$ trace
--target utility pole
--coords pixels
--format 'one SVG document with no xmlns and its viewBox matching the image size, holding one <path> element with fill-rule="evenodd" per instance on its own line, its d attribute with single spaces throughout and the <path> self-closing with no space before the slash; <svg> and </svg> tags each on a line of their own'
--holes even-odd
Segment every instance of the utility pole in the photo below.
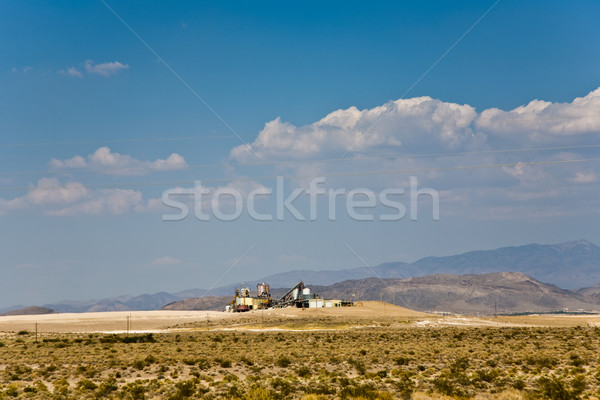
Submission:
<svg viewBox="0 0 600 400">
<path fill-rule="evenodd" d="M 495 302 L 495 310 L 494 315 L 496 319 L 498 317 L 497 310 L 497 302 Z"/>
<path fill-rule="evenodd" d="M 35 326 L 35 341 L 37 344 L 38 340 L 38 324 L 36 321 Z"/>
<path fill-rule="evenodd" d="M 126 329 L 127 335 L 129 335 L 131 327 L 131 315 L 130 313 L 127 317 L 126 315 Z"/>
</svg>

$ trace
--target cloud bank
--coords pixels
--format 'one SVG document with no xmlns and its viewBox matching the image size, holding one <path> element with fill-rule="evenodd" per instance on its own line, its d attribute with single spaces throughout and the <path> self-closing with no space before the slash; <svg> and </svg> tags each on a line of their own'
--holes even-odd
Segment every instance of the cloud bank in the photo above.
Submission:
<svg viewBox="0 0 600 400">
<path fill-rule="evenodd" d="M 314 123 L 298 126 L 277 118 L 267 123 L 250 145 L 241 145 L 231 149 L 230 158 L 240 163 L 257 161 L 254 151 L 261 156 L 261 161 L 273 161 L 276 165 L 274 172 L 305 176 L 348 174 L 348 178 L 335 178 L 338 185 L 364 185 L 372 187 L 406 186 L 407 174 L 386 174 L 358 177 L 364 171 L 416 170 L 421 184 L 433 187 L 440 191 L 445 208 L 442 212 L 465 215 L 474 218 L 525 218 L 598 213 L 598 208 L 591 199 L 597 198 L 598 189 L 597 162 L 556 165 L 524 165 L 529 162 L 550 162 L 597 158 L 597 149 L 571 148 L 575 146 L 598 145 L 600 137 L 600 87 L 585 96 L 563 103 L 535 100 L 509 111 L 492 108 L 479 112 L 471 105 L 446 102 L 428 97 L 397 100 L 369 109 L 360 110 L 354 107 L 334 111 Z M 470 169 L 460 172 L 443 170 L 447 168 L 494 165 L 514 163 L 513 167 Z M 276 163 L 281 160 L 304 160 L 316 161 L 296 164 Z M 325 161 L 342 157 L 357 161 L 342 163 Z M 553 151 L 529 150 L 543 147 L 559 147 Z M 398 156 L 377 159 L 382 153 Z M 451 153 L 463 153 L 455 157 Z"/>
<path fill-rule="evenodd" d="M 96 190 L 87 188 L 80 182 L 71 181 L 63 184 L 58 178 L 52 178 L 41 178 L 36 185 L 32 185 L 25 195 L 10 200 L 0 199 L 0 214 L 4 214 L 10 211 L 36 209 L 42 209 L 46 215 L 61 216 L 94 215 L 105 214 L 120 215 L 132 210 L 143 202 L 141 192 L 129 189 L 102 189 Z"/>
<path fill-rule="evenodd" d="M 399 148 L 426 149 L 456 149 L 475 145 L 482 140 L 472 131 L 472 125 L 477 115 L 475 110 L 472 106 L 445 102 L 427 97 L 419 97 L 410 99 L 398 100 L 371 109 L 359 110 L 355 107 L 334 111 L 318 121 L 309 125 L 297 127 L 278 118 L 267 123 L 251 146 L 254 151 L 262 157 L 268 159 L 299 159 L 338 153 L 340 155 L 351 149 L 357 152 L 381 149 Z M 255 159 L 254 153 L 245 144 L 231 150 L 231 157 L 237 161 L 244 162 Z"/>
<path fill-rule="evenodd" d="M 426 97 L 396 100 L 381 106 L 363 110 L 351 107 L 334 111 L 318 121 L 304 126 L 296 126 L 278 118 L 267 123 L 254 142 L 249 145 L 262 159 L 273 160 L 312 158 L 336 155 L 340 156 L 346 152 L 365 153 L 384 149 L 404 152 L 427 152 L 456 151 L 483 149 L 492 144 L 496 147 L 500 145 L 540 145 L 552 143 L 573 143 L 579 137 L 589 134 L 599 134 L 600 127 L 600 87 L 584 97 L 575 99 L 569 103 L 554 103 L 535 99 L 528 104 L 508 111 L 493 108 L 477 113 L 473 106 L 452 103 Z M 246 144 L 233 148 L 230 154 L 232 159 L 241 162 L 256 160 L 256 156 Z"/>
</svg>

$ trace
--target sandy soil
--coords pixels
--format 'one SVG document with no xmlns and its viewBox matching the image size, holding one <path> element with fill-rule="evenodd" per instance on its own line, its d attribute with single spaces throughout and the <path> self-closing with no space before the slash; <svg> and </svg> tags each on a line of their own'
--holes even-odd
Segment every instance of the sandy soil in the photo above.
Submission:
<svg viewBox="0 0 600 400">
<path fill-rule="evenodd" d="M 118 333 L 126 331 L 128 316 L 130 320 L 130 332 L 152 332 L 159 331 L 167 327 L 191 321 L 211 321 L 226 318 L 232 314 L 213 311 L 166 311 L 158 310 L 153 311 L 110 312 L 88 313 L 75 313 L 15 316 L 0 316 L 0 332 L 13 332 L 22 330 L 35 331 L 37 325 L 38 332 L 113 332 Z"/>
<path fill-rule="evenodd" d="M 309 309 L 298 309 L 294 308 L 263 310 L 245 313 L 231 313 L 212 311 L 172 311 L 168 310 L 121 312 L 81 313 L 11 316 L 0 316 L 0 332 L 14 332 L 22 330 L 35 331 L 36 327 L 40 333 L 55 332 L 101 332 L 120 333 L 127 331 L 127 318 L 131 318 L 130 333 L 172 331 L 174 326 L 201 329 L 251 329 L 254 325 L 295 323 L 300 326 L 307 324 L 316 324 L 323 328 L 339 328 L 340 324 L 347 325 L 351 321 L 363 325 L 376 320 L 417 319 L 435 316 L 380 302 L 359 302 L 355 307 Z M 258 329 L 267 329 L 264 325 Z"/>
<path fill-rule="evenodd" d="M 262 310 L 246 313 L 231 313 L 212 311 L 170 311 L 166 310 L 122 312 L 82 313 L 15 316 L 0 316 L 0 332 L 14 332 L 22 330 L 35 331 L 37 322 L 38 333 L 92 332 L 125 333 L 127 328 L 127 319 L 130 318 L 130 333 L 161 332 L 184 330 L 301 330 L 340 329 L 383 325 L 421 328 L 450 326 L 459 327 L 492 326 L 553 326 L 557 327 L 576 326 L 600 326 L 600 315 L 588 316 L 537 316 L 482 318 L 464 316 L 439 316 L 410 310 L 402 307 L 376 301 L 358 302 L 356 307 L 308 309 L 284 309 Z"/>
</svg>

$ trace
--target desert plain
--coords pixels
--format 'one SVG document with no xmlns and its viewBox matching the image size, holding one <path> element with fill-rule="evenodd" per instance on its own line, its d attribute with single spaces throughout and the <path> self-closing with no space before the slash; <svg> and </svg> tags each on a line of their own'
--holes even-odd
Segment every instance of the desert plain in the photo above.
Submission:
<svg viewBox="0 0 600 400">
<path fill-rule="evenodd" d="M 591 399 L 600 398 L 600 315 L 543 315 L 483 317 L 427 314 L 380 302 L 360 302 L 354 307 L 322 309 L 278 309 L 239 313 L 207 311 L 152 311 L 33 315 L 0 317 L 0 398 L 79 399 L 367 399 Z"/>
</svg>

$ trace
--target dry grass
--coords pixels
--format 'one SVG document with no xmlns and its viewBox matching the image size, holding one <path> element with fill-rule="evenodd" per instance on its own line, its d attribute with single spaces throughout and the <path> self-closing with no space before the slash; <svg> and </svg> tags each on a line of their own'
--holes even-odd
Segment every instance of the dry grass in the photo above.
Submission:
<svg viewBox="0 0 600 400">
<path fill-rule="evenodd" d="M 533 317 L 512 319 L 439 318 L 387 305 L 385 311 L 375 302 L 352 309 L 307 311 L 278 310 L 237 315 L 220 314 L 206 322 L 204 318 L 189 319 L 160 317 L 162 322 L 178 323 L 179 327 L 152 334 L 41 333 L 37 341 L 32 331 L 6 332 L 0 336 L 0 398 L 73 399 L 300 399 L 309 400 L 338 399 L 446 399 L 471 398 L 480 400 L 591 399 L 600 397 L 600 328 L 592 326 L 589 319 L 568 319 L 570 326 L 547 327 L 522 325 L 541 322 Z M 108 315 L 88 317 L 88 328 L 97 326 L 99 318 L 112 323 Z M 148 318 L 147 324 L 159 327 Z M 64 323 L 57 328 L 64 329 L 69 325 Z"/>
<path fill-rule="evenodd" d="M 4 334 L 0 351 L 0 398 L 23 397 L 56 399 L 101 398 L 157 399 L 164 398 L 233 398 L 298 399 L 318 398 L 366 399 L 407 398 L 475 398 L 480 399 L 591 398 L 600 394 L 600 328 L 500 328 L 488 327 L 423 329 L 378 327 L 336 331 L 278 332 L 197 332 L 182 334 L 170 333 L 149 335 L 43 334 L 36 343 L 33 333 Z"/>
</svg>

